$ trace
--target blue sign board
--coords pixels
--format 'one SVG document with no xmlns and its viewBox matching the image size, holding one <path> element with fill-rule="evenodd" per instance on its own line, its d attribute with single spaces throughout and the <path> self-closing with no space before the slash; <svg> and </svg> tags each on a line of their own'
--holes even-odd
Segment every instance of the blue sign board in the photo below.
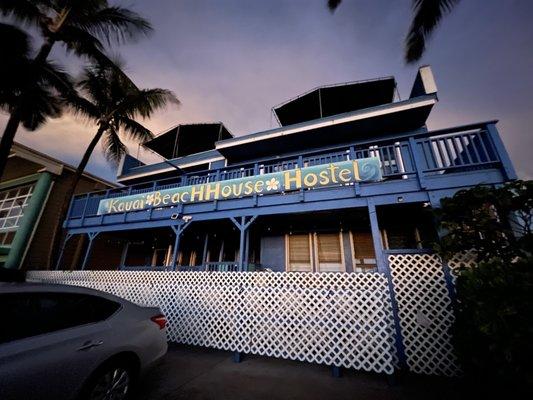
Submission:
<svg viewBox="0 0 533 400">
<path fill-rule="evenodd" d="M 312 166 L 215 182 L 170 188 L 143 193 L 101 200 L 99 204 L 98 215 L 136 211 L 152 208 L 176 206 L 181 203 L 192 203 L 239 198 L 256 195 L 265 195 L 293 191 L 303 189 L 348 185 L 358 182 L 377 181 L 382 179 L 380 161 L 377 157 L 366 158 Z"/>
</svg>

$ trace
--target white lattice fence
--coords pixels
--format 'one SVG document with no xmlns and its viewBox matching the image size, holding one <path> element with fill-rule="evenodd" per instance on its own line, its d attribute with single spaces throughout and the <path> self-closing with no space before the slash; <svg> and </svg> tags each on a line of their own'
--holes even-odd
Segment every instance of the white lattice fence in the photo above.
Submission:
<svg viewBox="0 0 533 400">
<path fill-rule="evenodd" d="M 28 277 L 32 280 L 78 285 L 106 291 L 143 305 L 158 305 L 169 319 L 168 337 L 170 341 L 331 365 L 377 372 L 393 373 L 394 335 L 391 305 L 386 276 L 379 274 L 315 273 L 215 272 L 83 271 L 68 272 L 58 271 L 32 271 Z"/>
<path fill-rule="evenodd" d="M 442 263 L 438 255 L 426 254 L 396 254 L 388 257 L 396 300 L 398 305 L 398 313 L 407 362 L 409 369 L 417 373 L 452 376 L 457 373 L 457 365 L 452 346 L 450 330 L 454 318 Z"/>
</svg>

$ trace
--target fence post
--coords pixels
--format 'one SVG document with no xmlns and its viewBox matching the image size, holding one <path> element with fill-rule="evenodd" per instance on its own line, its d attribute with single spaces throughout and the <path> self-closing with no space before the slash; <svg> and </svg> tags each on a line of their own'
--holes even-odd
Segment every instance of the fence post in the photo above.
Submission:
<svg viewBox="0 0 533 400">
<path fill-rule="evenodd" d="M 407 365 L 405 351 L 399 318 L 399 313 L 395 295 L 389 263 L 384 257 L 384 253 L 376 210 L 375 204 L 373 199 L 368 199 L 368 209 L 370 222 L 378 269 L 378 272 L 383 274 L 386 276 L 389 290 L 393 315 L 395 334 L 395 343 L 399 361 L 400 368 L 405 368 Z"/>
</svg>

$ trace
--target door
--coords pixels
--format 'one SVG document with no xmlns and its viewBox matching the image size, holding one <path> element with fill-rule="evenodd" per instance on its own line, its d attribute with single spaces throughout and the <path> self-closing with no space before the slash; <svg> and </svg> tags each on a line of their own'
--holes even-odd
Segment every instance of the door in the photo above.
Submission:
<svg viewBox="0 0 533 400">
<path fill-rule="evenodd" d="M 106 357 L 106 344 L 111 342 L 112 334 L 106 319 L 121 307 L 118 303 L 92 295 L 72 293 L 47 293 L 28 292 L 24 293 L 5 293 L 0 295 L 0 313 L 3 319 L 3 327 L 0 333 L 0 399 L 16 398 L 33 399 L 41 398 L 66 399 L 74 395 L 88 376 Z"/>
</svg>

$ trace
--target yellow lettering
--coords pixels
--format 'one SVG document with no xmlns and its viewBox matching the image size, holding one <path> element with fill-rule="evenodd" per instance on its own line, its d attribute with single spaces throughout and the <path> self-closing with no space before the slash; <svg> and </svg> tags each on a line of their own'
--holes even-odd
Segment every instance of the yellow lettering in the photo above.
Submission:
<svg viewBox="0 0 533 400">
<path fill-rule="evenodd" d="M 211 200 L 211 194 L 213 194 L 213 199 L 218 199 L 220 195 L 220 183 L 215 183 L 214 186 L 210 184 L 206 185 L 205 201 L 210 200 Z"/>
<path fill-rule="evenodd" d="M 335 172 L 339 167 L 336 166 L 332 164 L 330 164 L 329 167 L 326 167 L 330 170 L 332 182 L 334 183 L 338 183 L 335 176 Z"/>
<path fill-rule="evenodd" d="M 315 186 L 318 180 L 318 178 L 316 174 L 312 173 L 309 173 L 305 175 L 303 181 L 306 187 L 311 187 Z"/>
<path fill-rule="evenodd" d="M 264 187 L 264 181 L 263 181 L 260 180 L 255 182 L 254 189 L 256 193 L 261 193 L 263 191 Z"/>
<path fill-rule="evenodd" d="M 319 173 L 320 179 L 320 181 L 319 181 L 321 185 L 326 185 L 330 183 L 329 177 L 328 176 L 328 172 L 325 170 L 324 170 Z"/>
<path fill-rule="evenodd" d="M 293 171 L 285 171 L 284 174 L 284 184 L 285 190 L 291 190 L 291 186 L 293 182 L 295 186 L 295 190 L 301 188 L 302 184 L 301 173 L 301 169 L 298 168 Z M 292 176 L 294 171 L 294 176 Z"/>
<path fill-rule="evenodd" d="M 357 160 L 354 160 L 353 163 L 353 170 L 354 174 L 353 177 L 355 181 L 360 181 L 359 171 L 358 164 Z"/>
<path fill-rule="evenodd" d="M 162 198 L 162 203 L 165 205 L 167 205 L 169 200 L 170 200 L 171 195 L 169 194 L 165 194 Z"/>
<path fill-rule="evenodd" d="M 248 195 L 252 194 L 254 189 L 253 188 L 253 182 L 251 181 L 246 181 L 244 185 L 244 195 Z"/>
<path fill-rule="evenodd" d="M 179 192 L 172 194 L 171 202 L 174 203 L 179 203 L 180 199 L 180 192 Z"/>
<path fill-rule="evenodd" d="M 351 172 L 349 169 L 343 169 L 339 171 L 339 179 L 343 182 L 348 182 L 350 181 L 350 177 L 349 176 Z"/>
<path fill-rule="evenodd" d="M 202 201 L 203 200 L 204 192 L 204 185 L 193 185 L 191 189 L 191 193 L 190 198 L 191 196 L 191 202 L 194 202 L 195 200 L 195 196 L 198 195 L 198 201 Z"/>
<path fill-rule="evenodd" d="M 180 200 L 182 203 L 190 201 L 190 196 L 189 199 L 186 199 L 185 196 L 189 196 L 190 195 L 188 191 L 185 191 L 181 193 Z"/>
<path fill-rule="evenodd" d="M 232 186 L 234 195 L 237 197 L 241 196 L 243 188 L 243 184 L 241 181 L 241 183 L 237 185 L 238 184 L 233 184 Z"/>
<path fill-rule="evenodd" d="M 226 185 L 222 187 L 221 191 L 222 197 L 226 198 L 232 195 L 232 190 L 231 186 L 227 185 Z"/>
</svg>

